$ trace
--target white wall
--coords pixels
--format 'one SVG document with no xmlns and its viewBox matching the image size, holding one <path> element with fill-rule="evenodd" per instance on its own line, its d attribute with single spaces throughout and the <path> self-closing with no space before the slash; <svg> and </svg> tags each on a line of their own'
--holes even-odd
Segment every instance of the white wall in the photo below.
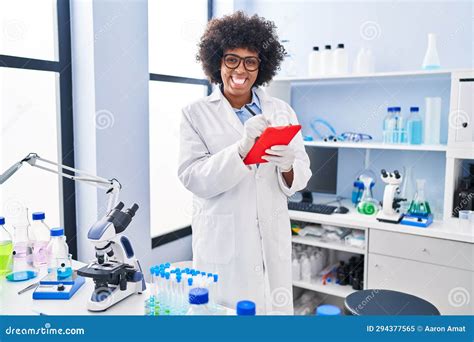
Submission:
<svg viewBox="0 0 474 342">
<path fill-rule="evenodd" d="M 149 147 L 148 124 L 149 96 L 147 0 L 88 1 L 73 0 L 71 5 L 72 30 L 75 143 L 76 167 L 106 178 L 117 178 L 123 186 L 120 198 L 128 207 L 137 202 L 140 207 L 132 223 L 125 233 L 131 240 L 137 255 L 146 271 L 152 264 L 168 261 L 191 260 L 191 247 L 190 236 L 151 250 L 149 194 Z M 94 257 L 93 248 L 86 238 L 89 227 L 105 212 L 106 198 L 104 193 L 86 185 L 78 185 L 76 194 L 78 234 L 78 256 L 80 261 L 88 261 Z"/>
<path fill-rule="evenodd" d="M 273 0 L 235 0 L 235 8 L 243 10 L 249 14 L 257 14 L 275 22 L 280 39 L 290 39 L 298 66 L 298 76 L 305 76 L 307 72 L 307 57 L 313 46 L 317 45 L 321 49 L 326 44 L 331 44 L 333 48 L 338 43 L 344 43 L 352 61 L 360 47 L 371 48 L 376 58 L 376 71 L 420 70 L 427 44 L 427 32 L 437 33 L 439 57 L 443 68 L 472 68 L 474 64 L 473 13 L 474 1 L 398 1 L 394 0 L 374 1 L 367 1 Z"/>
</svg>

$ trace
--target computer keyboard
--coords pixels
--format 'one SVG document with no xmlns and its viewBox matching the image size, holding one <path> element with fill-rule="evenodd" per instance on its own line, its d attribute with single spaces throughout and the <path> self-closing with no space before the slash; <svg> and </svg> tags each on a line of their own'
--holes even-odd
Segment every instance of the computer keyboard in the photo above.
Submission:
<svg viewBox="0 0 474 342">
<path fill-rule="evenodd" d="M 288 209 L 291 210 L 302 211 L 316 213 L 320 214 L 329 215 L 333 213 L 337 207 L 335 206 L 326 205 L 322 204 L 316 204 L 305 202 L 288 202 Z"/>
</svg>

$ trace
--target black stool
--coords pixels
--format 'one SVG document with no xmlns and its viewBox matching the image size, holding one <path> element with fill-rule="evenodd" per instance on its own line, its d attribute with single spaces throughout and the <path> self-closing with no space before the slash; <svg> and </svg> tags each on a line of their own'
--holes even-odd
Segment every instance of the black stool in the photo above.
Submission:
<svg viewBox="0 0 474 342">
<path fill-rule="evenodd" d="M 409 294 L 390 290 L 369 289 L 355 292 L 347 296 L 345 300 L 344 311 L 346 315 L 358 315 L 362 316 L 371 315 L 439 315 L 441 314 L 435 306 L 423 299 Z"/>
</svg>

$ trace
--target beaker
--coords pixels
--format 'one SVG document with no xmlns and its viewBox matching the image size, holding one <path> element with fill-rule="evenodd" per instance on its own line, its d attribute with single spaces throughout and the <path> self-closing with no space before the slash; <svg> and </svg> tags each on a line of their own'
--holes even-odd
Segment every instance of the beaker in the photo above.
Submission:
<svg viewBox="0 0 474 342">
<path fill-rule="evenodd" d="M 411 202 L 408 212 L 411 215 L 422 217 L 426 217 L 430 215 L 431 211 L 428 201 L 426 201 L 425 196 L 424 190 L 426 181 L 425 179 L 416 179 L 416 186 L 417 190 L 415 196 Z"/>
</svg>

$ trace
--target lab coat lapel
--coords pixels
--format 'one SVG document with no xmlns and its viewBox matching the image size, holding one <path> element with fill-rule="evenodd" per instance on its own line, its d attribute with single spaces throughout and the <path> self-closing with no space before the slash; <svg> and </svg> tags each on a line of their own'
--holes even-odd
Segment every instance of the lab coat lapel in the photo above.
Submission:
<svg viewBox="0 0 474 342">
<path fill-rule="evenodd" d="M 271 98 L 266 94 L 264 90 L 260 88 L 256 88 L 255 92 L 259 99 L 261 107 L 262 113 L 267 119 L 270 123 L 272 120 L 273 114 L 275 110 L 275 106 L 274 103 Z"/>
<path fill-rule="evenodd" d="M 243 126 L 231 106 L 227 99 L 224 97 L 222 93 L 217 86 L 211 95 L 210 94 L 209 101 L 214 102 L 217 106 L 216 110 L 219 115 L 219 118 L 222 118 L 226 122 L 230 124 L 239 134 L 241 137 L 243 134 Z"/>
</svg>

